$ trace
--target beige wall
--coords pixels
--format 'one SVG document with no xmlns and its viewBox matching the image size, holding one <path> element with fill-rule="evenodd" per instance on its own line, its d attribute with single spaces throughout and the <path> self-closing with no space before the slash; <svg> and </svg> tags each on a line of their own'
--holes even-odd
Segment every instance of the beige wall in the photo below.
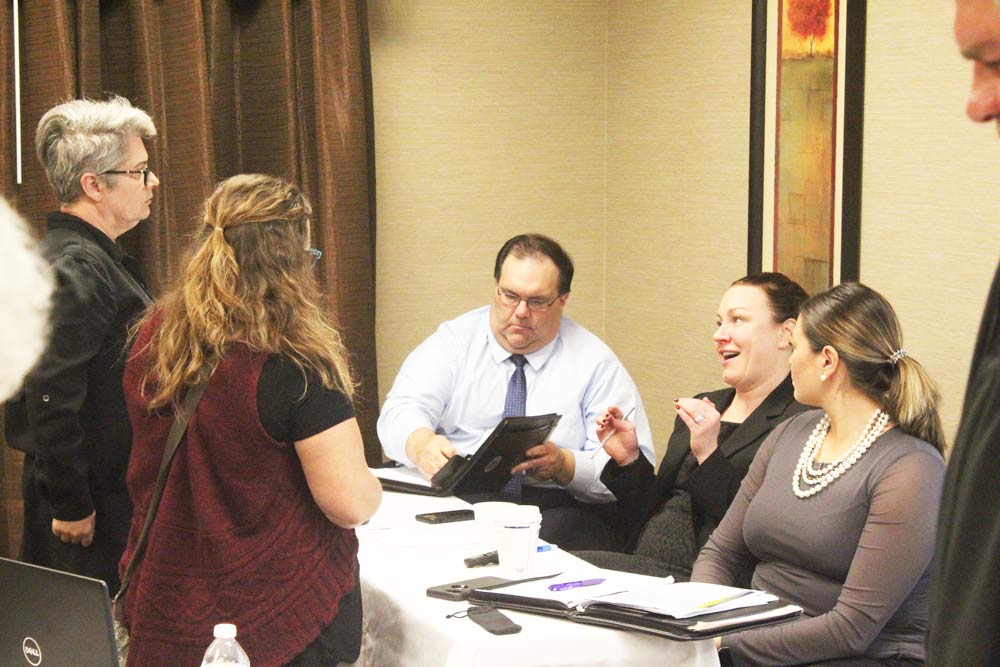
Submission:
<svg viewBox="0 0 1000 667">
<path fill-rule="evenodd" d="M 526 231 L 543 232 L 561 240 L 580 266 L 567 313 L 602 335 L 604 326 L 604 292 L 606 76 L 606 3 L 602 0 L 586 2 L 378 0 L 369 4 L 372 61 L 377 193 L 377 345 L 381 399 L 386 394 L 405 355 L 442 321 L 488 302 L 493 290 L 492 271 L 496 252 L 507 238 Z"/>
<path fill-rule="evenodd" d="M 710 340 L 718 300 L 729 281 L 745 273 L 750 10 L 732 3 L 625 2 L 372 0 L 369 4 L 375 115 L 378 223 L 377 321 L 380 389 L 383 398 L 405 354 L 443 320 L 487 301 L 493 257 L 503 240 L 524 230 L 545 231 L 564 242 L 579 267 L 568 314 L 606 338 L 636 377 L 661 448 L 671 429 L 670 398 L 720 386 Z M 946 432 L 954 434 L 972 345 L 988 283 L 1000 252 L 1000 184 L 996 179 L 1000 145 L 992 128 L 976 127 L 962 116 L 969 67 L 957 55 L 950 33 L 951 3 L 869 3 L 862 217 L 861 279 L 884 292 L 899 309 L 910 350 L 943 386 Z"/>
<path fill-rule="evenodd" d="M 942 388 L 944 426 L 950 442 L 956 431 L 970 357 L 990 280 L 1000 255 L 1000 146 L 994 125 L 976 125 L 964 117 L 965 99 L 972 67 L 959 56 L 951 31 L 952 2 L 869 3 L 862 211 L 861 279 L 888 296 L 902 320 L 908 350 L 926 366 Z"/>
<path fill-rule="evenodd" d="M 616 350 L 636 380 L 650 417 L 659 456 L 676 419 L 672 399 L 723 386 L 711 338 L 718 302 L 729 283 L 746 273 L 746 240 L 750 14 L 733 11 L 730 3 L 635 2 L 610 2 L 608 41 L 608 269 L 607 342 Z"/>
</svg>

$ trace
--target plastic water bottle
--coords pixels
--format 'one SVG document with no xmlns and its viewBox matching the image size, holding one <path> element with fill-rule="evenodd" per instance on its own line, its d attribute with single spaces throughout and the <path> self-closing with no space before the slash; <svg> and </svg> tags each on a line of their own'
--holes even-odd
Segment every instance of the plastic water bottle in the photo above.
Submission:
<svg viewBox="0 0 1000 667">
<path fill-rule="evenodd" d="M 222 623 L 214 626 L 214 640 L 206 650 L 201 667 L 211 666 L 218 667 L 251 667 L 250 659 L 236 640 L 237 630 L 235 625 L 227 623 Z"/>
</svg>

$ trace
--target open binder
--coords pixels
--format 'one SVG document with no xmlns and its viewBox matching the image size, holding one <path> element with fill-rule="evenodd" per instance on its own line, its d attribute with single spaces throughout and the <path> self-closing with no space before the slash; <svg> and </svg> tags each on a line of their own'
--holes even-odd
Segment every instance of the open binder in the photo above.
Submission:
<svg viewBox="0 0 1000 667">
<path fill-rule="evenodd" d="M 666 608 L 660 609 L 648 604 L 631 605 L 627 590 L 618 595 L 606 593 L 589 599 L 569 600 L 556 594 L 531 596 L 531 590 L 545 591 L 546 581 L 537 583 L 476 589 L 467 597 L 470 602 L 563 618 L 570 621 L 636 631 L 681 641 L 686 641 L 709 638 L 747 629 L 791 621 L 802 613 L 802 608 L 772 596 L 747 590 L 727 588 L 737 595 L 725 595 L 704 606 L 710 610 L 698 609 L 688 616 L 675 610 L 679 617 L 667 613 Z M 640 586 L 643 579 L 651 580 L 653 585 L 675 587 L 678 592 L 691 593 L 691 587 L 712 585 L 683 583 L 669 584 L 662 579 L 607 571 L 610 583 L 625 580 L 629 586 Z M 741 603 L 736 599 L 745 595 L 745 602 Z M 716 607 L 721 611 L 710 611 Z"/>
<path fill-rule="evenodd" d="M 426 495 L 440 496 L 482 494 L 499 492 L 511 478 L 510 470 L 525 459 L 524 453 L 529 449 L 546 441 L 562 416 L 554 414 L 504 418 L 474 454 L 468 456 L 456 455 L 428 482 L 420 477 L 419 472 L 397 473 L 402 469 L 384 468 L 371 470 L 379 479 L 384 489 Z"/>
</svg>

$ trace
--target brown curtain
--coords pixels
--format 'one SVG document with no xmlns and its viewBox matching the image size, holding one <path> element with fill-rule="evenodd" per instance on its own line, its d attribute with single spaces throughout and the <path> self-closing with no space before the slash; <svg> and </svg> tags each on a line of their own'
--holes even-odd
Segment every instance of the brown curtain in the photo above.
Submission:
<svg viewBox="0 0 1000 667">
<path fill-rule="evenodd" d="M 40 232 L 45 213 L 57 205 L 33 150 L 34 131 L 41 114 L 60 101 L 81 96 L 101 98 L 110 93 L 123 95 L 152 115 L 159 134 L 150 147 L 151 165 L 161 180 L 151 217 L 121 240 L 139 260 L 155 294 L 173 278 L 202 202 L 218 180 L 243 171 L 277 174 L 301 185 L 308 194 L 315 210 L 313 242 L 325 255 L 317 269 L 329 301 L 329 311 L 343 331 L 360 386 L 356 407 L 370 462 L 381 460 L 374 427 L 378 407 L 374 329 L 374 193 L 366 4 L 362 0 L 33 0 L 20 3 L 21 111 L 24 183 L 16 185 L 14 166 L 13 38 L 11 2 L 0 3 L 0 51 L 7 75 L 0 80 L 0 191 Z M 0 553 L 16 554 L 20 533 L 19 455 L 5 446 L 0 449 L 4 513 L 0 513 Z"/>
</svg>

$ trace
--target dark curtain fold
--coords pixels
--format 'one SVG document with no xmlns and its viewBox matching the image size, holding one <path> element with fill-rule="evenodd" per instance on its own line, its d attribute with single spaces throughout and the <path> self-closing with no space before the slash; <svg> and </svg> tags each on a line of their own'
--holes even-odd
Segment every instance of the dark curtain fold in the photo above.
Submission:
<svg viewBox="0 0 1000 667">
<path fill-rule="evenodd" d="M 314 204 L 314 245 L 325 253 L 317 271 L 329 302 L 328 310 L 343 332 L 360 388 L 356 404 L 369 462 L 381 460 L 375 430 L 378 406 L 374 327 L 374 212 L 370 88 L 365 1 L 359 0 L 34 0 L 20 3 L 23 183 L 15 184 L 12 13 L 10 2 L 0 5 L 0 52 L 8 74 L 0 80 L 0 192 L 39 230 L 45 213 L 57 206 L 32 148 L 34 131 L 41 114 L 61 101 L 80 96 L 101 98 L 110 93 L 123 95 L 152 115 L 159 134 L 150 147 L 151 165 L 163 183 L 155 195 L 153 216 L 121 240 L 140 261 L 155 294 L 160 292 L 179 270 L 182 252 L 197 221 L 201 204 L 219 180 L 243 171 L 277 174 L 301 185 Z M 20 458 L 6 446 L 0 449 L 4 513 L 0 513 L 0 553 L 15 554 L 20 533 Z"/>
</svg>

